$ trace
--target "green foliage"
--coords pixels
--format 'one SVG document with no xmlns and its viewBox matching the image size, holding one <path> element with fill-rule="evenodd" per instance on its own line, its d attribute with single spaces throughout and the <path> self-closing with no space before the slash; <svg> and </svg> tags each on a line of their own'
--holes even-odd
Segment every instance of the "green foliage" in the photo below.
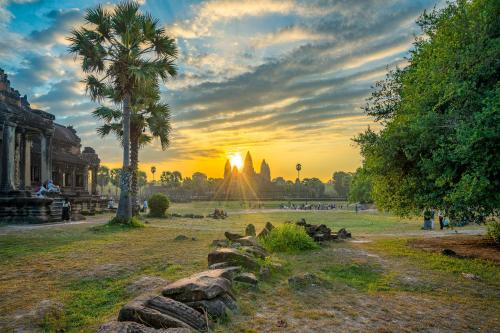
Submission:
<svg viewBox="0 0 500 333">
<path fill-rule="evenodd" d="M 417 38 L 406 68 L 391 71 L 385 81 L 377 83 L 375 91 L 369 99 L 365 110 L 383 124 L 384 128 L 377 134 L 369 129 L 354 140 L 360 145 L 364 161 L 363 167 L 371 179 L 373 197 L 378 207 L 403 215 L 415 214 L 429 208 L 444 211 L 452 220 L 483 222 L 487 216 L 499 214 L 500 192 L 500 156 L 500 85 L 497 80 L 500 66 L 500 2 L 495 0 L 460 0 L 442 9 L 424 13 L 418 21 L 425 35 Z"/>
<path fill-rule="evenodd" d="M 167 197 L 164 195 L 160 193 L 155 193 L 157 194 L 154 194 L 149 198 L 148 203 L 150 211 L 149 216 L 154 217 L 165 217 L 165 213 L 166 211 L 169 207 L 170 203 Z"/>
<path fill-rule="evenodd" d="M 125 218 L 115 217 L 109 221 L 108 224 L 110 226 L 117 225 L 134 228 L 140 228 L 144 227 L 144 224 L 136 217 L 132 217 L 127 219 Z"/>
<path fill-rule="evenodd" d="M 291 223 L 285 223 L 271 230 L 267 236 L 263 238 L 261 242 L 265 248 L 272 252 L 287 252 L 291 253 L 320 248 L 306 232 L 304 228 Z"/>
<path fill-rule="evenodd" d="M 349 191 L 349 198 L 348 196 L 350 202 L 358 202 L 363 204 L 366 203 L 372 203 L 373 199 L 371 195 L 372 187 L 371 179 L 367 173 L 364 168 L 359 168 L 353 176 Z"/>
<path fill-rule="evenodd" d="M 487 228 L 487 232 L 488 236 L 492 239 L 497 243 L 500 243 L 500 221 L 496 220 L 495 221 L 491 221 L 486 224 Z"/>
<path fill-rule="evenodd" d="M 332 181 L 335 190 L 338 196 L 343 197 L 347 197 L 349 193 L 350 188 L 352 179 L 352 174 L 347 172 L 339 171 L 338 171 L 333 174 Z"/>
</svg>

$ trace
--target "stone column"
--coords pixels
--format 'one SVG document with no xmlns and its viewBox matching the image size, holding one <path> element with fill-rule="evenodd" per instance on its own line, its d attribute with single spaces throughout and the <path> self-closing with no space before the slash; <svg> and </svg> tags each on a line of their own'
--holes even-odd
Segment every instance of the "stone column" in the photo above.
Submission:
<svg viewBox="0 0 500 333">
<path fill-rule="evenodd" d="M 15 134 L 16 124 L 11 122 L 5 121 L 3 125 L 2 157 L 2 168 L 0 178 L 0 191 L 5 192 L 11 191 L 15 189 L 14 184 L 14 171 L 15 165 L 14 161 L 15 149 Z"/>
<path fill-rule="evenodd" d="M 26 136 L 24 129 L 23 131 L 20 135 L 19 144 L 19 189 L 24 191 L 26 182 L 25 177 L 25 155 L 26 144 L 25 146 Z"/>
<path fill-rule="evenodd" d="M 24 155 L 25 153 L 24 160 L 24 184 L 25 190 L 30 190 L 31 188 L 31 155 L 32 141 L 30 136 L 26 135 L 25 134 L 24 147 Z"/>
<path fill-rule="evenodd" d="M 75 190 L 76 186 L 76 171 L 74 167 L 72 170 L 72 189 Z"/>
<path fill-rule="evenodd" d="M 19 132 L 15 133 L 15 143 L 14 164 L 14 185 L 16 189 L 20 189 L 21 187 L 21 138 L 21 134 L 22 133 Z"/>
<path fill-rule="evenodd" d="M 89 190 L 89 184 L 88 186 L 89 178 L 89 170 L 87 166 L 85 166 L 85 171 L 83 175 L 83 184 L 84 190 L 90 193 L 92 192 L 90 191 Z"/>
<path fill-rule="evenodd" d="M 98 170 L 97 167 L 93 167 L 92 170 L 92 179 L 91 194 L 96 195 L 97 193 L 97 174 Z"/>
<path fill-rule="evenodd" d="M 51 179 L 52 177 L 52 160 L 51 155 L 52 139 L 52 135 L 45 133 L 41 133 L 40 137 L 41 145 L 41 181 L 42 183 Z"/>
</svg>

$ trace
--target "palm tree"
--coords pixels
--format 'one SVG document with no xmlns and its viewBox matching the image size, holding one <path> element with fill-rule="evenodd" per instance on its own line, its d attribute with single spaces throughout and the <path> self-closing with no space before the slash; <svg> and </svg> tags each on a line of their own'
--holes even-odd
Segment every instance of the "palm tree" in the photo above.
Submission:
<svg viewBox="0 0 500 333">
<path fill-rule="evenodd" d="M 153 178 L 153 182 L 154 184 L 155 180 L 156 167 L 154 166 L 151 167 L 151 171 Z"/>
<path fill-rule="evenodd" d="M 97 181 L 100 187 L 101 196 L 103 193 L 104 186 L 108 184 L 110 181 L 110 171 L 108 167 L 104 166 L 100 166 L 98 170 L 97 177 Z"/>
<path fill-rule="evenodd" d="M 109 11 L 100 5 L 92 9 L 88 9 L 84 18 L 86 24 L 82 27 L 71 32 L 69 52 L 81 58 L 83 71 L 88 74 L 84 80 L 87 92 L 93 101 L 101 101 L 106 98 L 122 106 L 123 165 L 120 186 L 121 190 L 117 218 L 122 221 L 129 221 L 132 215 L 130 196 L 130 105 L 133 92 L 141 90 L 141 86 L 154 84 L 160 77 L 163 81 L 177 73 L 174 64 L 177 53 L 175 41 L 167 35 L 164 29 L 158 26 L 158 21 L 149 14 L 143 14 L 139 12 L 140 5 L 133 1 L 124 1 L 115 6 L 114 10 Z"/>
<path fill-rule="evenodd" d="M 130 166 L 131 172 L 131 199 L 133 207 L 137 207 L 138 203 L 137 199 L 138 191 L 138 175 L 139 149 L 151 142 L 153 138 L 158 138 L 161 144 L 162 149 L 165 150 L 169 144 L 169 138 L 171 130 L 170 121 L 170 110 L 167 104 L 158 103 L 155 99 L 149 100 L 142 97 L 138 98 L 132 97 L 131 109 L 130 132 L 131 160 Z M 98 133 L 102 137 L 112 133 L 123 142 L 123 133 L 121 125 L 123 117 L 123 114 L 121 110 L 100 106 L 92 113 L 95 117 L 102 120 L 106 123 L 97 129 Z M 148 100 L 151 104 L 148 105 L 142 104 Z M 138 212 L 134 208 L 134 214 Z"/>
</svg>

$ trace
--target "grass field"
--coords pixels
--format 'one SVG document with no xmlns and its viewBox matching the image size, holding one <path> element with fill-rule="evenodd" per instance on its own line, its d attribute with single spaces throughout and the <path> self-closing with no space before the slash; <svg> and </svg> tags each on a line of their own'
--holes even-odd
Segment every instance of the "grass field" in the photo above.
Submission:
<svg viewBox="0 0 500 333">
<path fill-rule="evenodd" d="M 410 248 L 405 244 L 409 238 L 435 236 L 439 231 L 421 232 L 419 220 L 402 220 L 394 216 L 373 212 L 355 213 L 351 211 L 280 211 L 276 209 L 278 203 L 272 203 L 263 209 L 248 209 L 234 202 L 223 205 L 230 215 L 226 220 L 176 218 L 166 219 L 147 219 L 146 228 L 130 229 L 93 223 L 44 227 L 0 226 L 0 332 L 12 331 L 30 317 L 26 315 L 43 300 L 56 300 L 64 305 L 63 315 L 45 318 L 39 331 L 94 332 L 102 322 L 115 318 L 120 306 L 132 298 L 126 287 L 142 276 L 159 276 L 170 281 L 206 269 L 206 259 L 213 239 L 222 239 L 225 230 L 243 232 L 247 223 L 253 223 L 258 230 L 268 221 L 277 224 L 304 218 L 310 223 L 323 223 L 335 230 L 344 227 L 353 233 L 354 241 L 333 243 L 317 250 L 296 254 L 273 254 L 273 260 L 283 263 L 284 270 L 274 274 L 270 280 L 262 283 L 257 290 L 237 287 L 240 311 L 232 315 L 229 321 L 216 325 L 215 332 L 416 332 L 464 332 L 468 331 L 495 332 L 499 326 L 500 300 L 499 265 L 488 260 L 451 258 Z M 287 285 L 287 278 L 302 272 L 313 272 L 323 281 L 313 289 L 293 290 Z M 209 214 L 218 203 L 173 204 L 169 211 L 181 213 Z M 179 233 L 197 239 L 180 242 L 173 240 Z M 472 273 L 481 278 L 477 282 L 463 277 L 462 273 Z M 481 228 L 471 227 L 480 233 Z"/>
</svg>

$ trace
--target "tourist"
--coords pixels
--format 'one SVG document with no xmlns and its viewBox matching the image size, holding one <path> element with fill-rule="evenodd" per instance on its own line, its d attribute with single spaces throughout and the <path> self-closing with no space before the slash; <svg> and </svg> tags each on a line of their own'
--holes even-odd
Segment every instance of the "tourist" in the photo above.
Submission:
<svg viewBox="0 0 500 333">
<path fill-rule="evenodd" d="M 112 197 L 110 197 L 108 201 L 108 207 L 106 208 L 110 209 L 114 209 L 114 201 Z"/>
<path fill-rule="evenodd" d="M 146 198 L 143 203 L 143 212 L 147 212 L 148 208 L 148 202 Z"/>
<path fill-rule="evenodd" d="M 62 207 L 63 207 L 62 213 L 62 217 L 63 221 L 69 221 L 70 219 L 70 215 L 71 205 L 68 198 L 65 198 L 65 200 Z"/>
<path fill-rule="evenodd" d="M 48 192 L 48 191 L 44 184 L 42 182 L 42 184 L 39 189 L 36 193 L 37 198 L 38 197 L 42 197 L 45 196 L 45 193 Z"/>
<path fill-rule="evenodd" d="M 55 193 L 60 193 L 60 188 L 54 184 L 52 180 L 49 180 L 48 183 L 47 188 L 48 192 Z"/>
<path fill-rule="evenodd" d="M 440 230 L 443 230 L 444 226 L 444 217 L 441 211 L 439 211 L 438 216 L 440 226 Z"/>
</svg>

